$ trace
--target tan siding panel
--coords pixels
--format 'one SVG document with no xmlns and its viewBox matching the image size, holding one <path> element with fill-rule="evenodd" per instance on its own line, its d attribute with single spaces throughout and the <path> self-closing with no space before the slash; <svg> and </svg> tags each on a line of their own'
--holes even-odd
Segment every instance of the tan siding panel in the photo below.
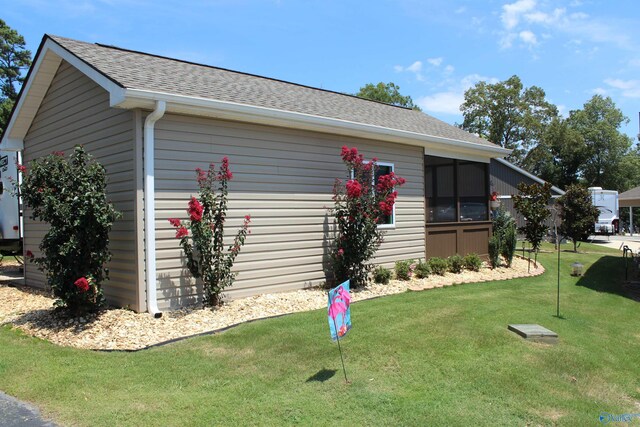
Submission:
<svg viewBox="0 0 640 427">
<path fill-rule="evenodd" d="M 233 298 L 262 293 L 298 289 L 324 282 L 328 248 L 333 234 L 328 208 L 334 206 L 331 197 L 335 178 L 347 178 L 347 172 L 339 157 L 342 145 L 355 146 L 368 158 L 375 156 L 381 161 L 394 163 L 396 173 L 407 179 L 407 184 L 400 189 L 396 212 L 396 228 L 388 230 L 375 262 L 390 266 L 395 260 L 424 257 L 423 153 L 420 148 L 323 134 L 197 118 L 169 115 L 157 122 L 156 143 L 156 194 L 157 264 L 160 307 L 167 308 L 198 300 L 200 291 L 186 269 L 174 230 L 166 219 L 174 217 L 187 219 L 186 209 L 188 198 L 197 193 L 194 169 L 198 167 L 205 169 L 210 162 L 218 164 L 224 155 L 229 157 L 234 178 L 230 184 L 229 216 L 226 225 L 229 242 L 246 213 L 252 215 L 252 231 L 234 267 L 238 274 L 236 282 L 226 295 Z"/>
<path fill-rule="evenodd" d="M 123 214 L 123 218 L 116 222 L 110 236 L 113 258 L 109 264 L 110 280 L 105 286 L 105 294 L 111 303 L 137 308 L 137 270 L 135 261 L 134 184 L 133 116 L 130 111 L 109 108 L 109 98 L 106 92 L 69 64 L 63 62 L 54 78 L 25 139 L 24 158 L 26 162 L 56 151 L 70 152 L 76 144 L 83 144 L 85 149 L 102 163 L 108 174 L 107 196 Z M 38 256 L 37 247 L 48 228 L 46 224 L 37 223 L 28 218 L 31 212 L 25 211 L 25 247 Z M 33 286 L 44 286 L 45 276 L 31 264 L 27 264 L 25 272 L 27 283 Z"/>
</svg>

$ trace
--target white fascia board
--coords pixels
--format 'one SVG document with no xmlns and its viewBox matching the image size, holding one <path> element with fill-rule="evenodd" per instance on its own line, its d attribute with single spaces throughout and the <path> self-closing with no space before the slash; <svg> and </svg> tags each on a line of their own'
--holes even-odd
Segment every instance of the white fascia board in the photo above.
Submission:
<svg viewBox="0 0 640 427">
<path fill-rule="evenodd" d="M 93 80 L 110 94 L 110 102 L 112 106 L 122 101 L 124 89 L 90 66 L 49 38 L 45 42 L 34 64 L 28 79 L 24 84 L 24 88 L 16 106 L 13 114 L 0 143 L 1 148 L 9 150 L 22 150 L 24 146 L 23 140 L 30 126 L 62 60 L 66 61 Z"/>
<path fill-rule="evenodd" d="M 73 54 L 62 47 L 50 38 L 45 43 L 43 50 L 50 50 L 58 55 L 65 61 L 69 63 L 104 89 L 110 94 L 110 106 L 114 106 L 122 101 L 125 89 L 116 83 L 106 77 L 101 73 Z"/>
<path fill-rule="evenodd" d="M 156 101 L 167 101 L 167 112 L 197 115 L 222 119 L 255 123 L 345 135 L 372 139 L 370 138 L 424 147 L 431 151 L 434 146 L 449 153 L 466 153 L 473 158 L 483 158 L 486 163 L 492 157 L 508 155 L 511 151 L 500 147 L 481 144 L 406 131 L 391 129 L 384 127 L 325 117 L 230 102 L 134 89 L 125 89 L 123 101 L 111 106 L 123 108 L 139 108 L 152 109 Z"/>
<path fill-rule="evenodd" d="M 513 164 L 509 162 L 502 158 L 496 158 L 495 160 L 516 171 L 523 175 L 528 177 L 533 180 L 541 184 L 545 184 L 547 182 L 540 178 Z M 566 192 L 557 187 L 553 186 L 550 188 L 561 195 L 564 195 Z"/>
</svg>

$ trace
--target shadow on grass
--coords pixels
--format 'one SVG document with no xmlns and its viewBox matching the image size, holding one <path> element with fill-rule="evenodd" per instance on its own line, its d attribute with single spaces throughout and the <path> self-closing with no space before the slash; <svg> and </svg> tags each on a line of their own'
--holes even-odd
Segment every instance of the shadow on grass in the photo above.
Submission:
<svg viewBox="0 0 640 427">
<path fill-rule="evenodd" d="M 636 285 L 625 283 L 625 270 L 630 281 L 638 281 L 638 271 L 633 265 L 632 261 L 627 261 L 627 265 L 621 256 L 602 256 L 586 270 L 584 274 L 575 285 L 585 287 L 600 292 L 604 292 L 618 295 L 638 301 L 638 294 L 634 289 Z"/>
<path fill-rule="evenodd" d="M 324 382 L 331 378 L 336 374 L 337 370 L 329 370 L 324 368 L 319 371 L 307 379 L 306 382 Z"/>
</svg>

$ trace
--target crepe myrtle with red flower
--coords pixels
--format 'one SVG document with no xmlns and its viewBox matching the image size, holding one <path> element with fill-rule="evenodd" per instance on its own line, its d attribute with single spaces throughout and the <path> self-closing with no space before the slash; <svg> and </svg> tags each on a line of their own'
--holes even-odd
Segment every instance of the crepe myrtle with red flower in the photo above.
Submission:
<svg viewBox="0 0 640 427">
<path fill-rule="evenodd" d="M 402 186 L 406 181 L 392 172 L 378 177 L 377 183 L 373 182 L 378 169 L 377 158 L 372 158 L 368 163 L 355 147 L 342 146 L 341 156 L 350 178 L 345 183 L 338 179 L 334 185 L 333 196 L 334 206 L 331 210 L 336 226 L 336 234 L 330 254 L 332 270 L 335 281 L 339 283 L 349 279 L 353 287 L 361 287 L 366 285 L 369 273 L 373 267 L 369 262 L 375 254 L 383 239 L 384 231 L 377 227 L 381 219 L 392 214 L 394 205 L 398 195 L 396 188 Z"/>
<path fill-rule="evenodd" d="M 199 188 L 198 197 L 191 197 L 186 211 L 189 217 L 188 221 L 182 221 L 177 218 L 169 218 L 169 222 L 176 230 L 176 238 L 178 239 L 187 259 L 187 266 L 192 275 L 204 284 L 204 301 L 206 305 L 215 306 L 220 304 L 222 291 L 233 284 L 236 274 L 231 271 L 235 260 L 245 242 L 246 236 L 250 233 L 249 226 L 251 219 L 250 215 L 246 215 L 232 243 L 224 249 L 224 229 L 227 215 L 228 195 L 228 183 L 234 177 L 229 168 L 229 158 L 223 157 L 220 167 L 217 172 L 214 164 L 210 164 L 208 171 L 196 168 L 196 179 Z"/>
<path fill-rule="evenodd" d="M 19 189 L 23 201 L 30 209 L 30 219 L 49 224 L 48 230 L 39 246 L 41 256 L 35 257 L 30 249 L 25 252 L 26 258 L 46 273 L 47 282 L 57 299 L 55 305 L 75 313 L 97 310 L 104 302 L 101 284 L 108 279 L 107 264 L 111 258 L 109 248 L 109 233 L 113 224 L 121 215 L 106 198 L 106 173 L 104 167 L 85 152 L 82 146 L 77 146 L 67 158 L 62 151 L 58 151 L 30 162 L 28 166 L 19 165 L 18 169 L 23 176 Z"/>
</svg>

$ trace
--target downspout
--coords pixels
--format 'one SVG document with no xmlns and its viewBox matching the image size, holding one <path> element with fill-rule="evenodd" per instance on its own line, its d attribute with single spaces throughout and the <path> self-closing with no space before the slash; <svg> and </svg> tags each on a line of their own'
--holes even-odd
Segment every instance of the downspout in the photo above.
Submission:
<svg viewBox="0 0 640 427">
<path fill-rule="evenodd" d="M 145 279 L 146 283 L 147 311 L 156 318 L 160 318 L 162 314 L 157 305 L 156 272 L 155 239 L 155 196 L 154 173 L 154 128 L 156 121 L 160 119 L 165 113 L 166 105 L 166 101 L 156 101 L 156 105 L 154 111 L 146 117 L 144 125 L 144 170 L 145 174 L 144 183 L 144 225 L 146 270 Z"/>
</svg>

